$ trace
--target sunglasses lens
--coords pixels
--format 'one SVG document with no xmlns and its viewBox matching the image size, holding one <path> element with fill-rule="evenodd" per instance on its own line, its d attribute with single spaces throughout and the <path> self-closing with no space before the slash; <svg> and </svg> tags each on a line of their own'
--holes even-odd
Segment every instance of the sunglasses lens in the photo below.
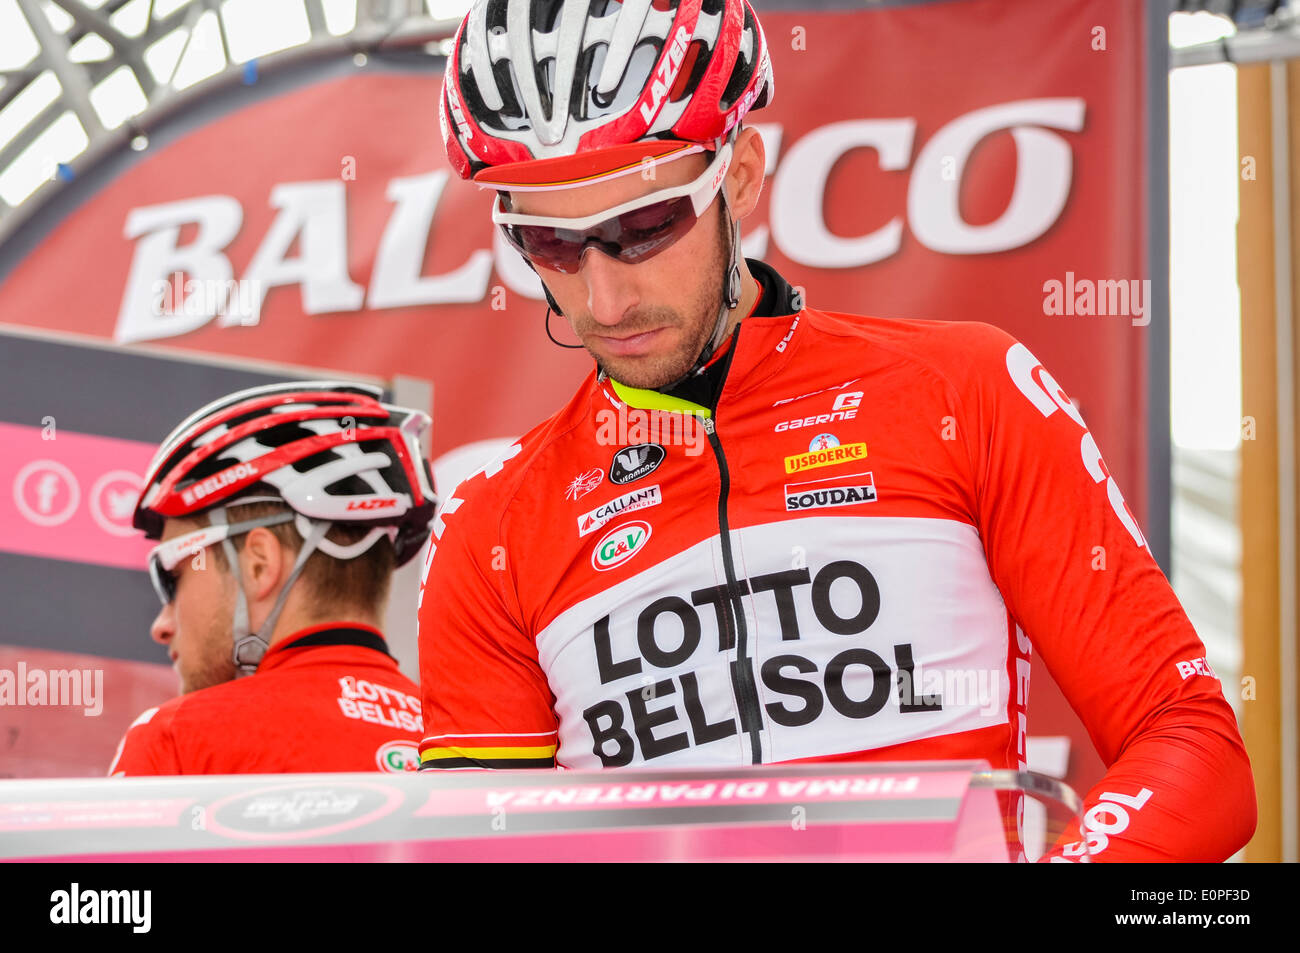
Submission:
<svg viewBox="0 0 1300 953">
<path fill-rule="evenodd" d="M 694 208 L 689 197 L 683 196 L 630 211 L 618 217 L 618 230 L 619 258 L 627 262 L 634 263 L 646 260 L 664 250 L 685 235 L 695 224 Z"/>
<path fill-rule="evenodd" d="M 159 559 L 155 556 L 149 560 L 149 575 L 156 593 L 164 607 L 174 601 L 176 593 L 176 578 L 170 571 L 163 569 Z"/>
<path fill-rule="evenodd" d="M 608 254 L 628 263 L 637 263 L 651 258 L 685 235 L 696 222 L 690 197 L 683 196 L 638 208 L 580 231 L 551 226 L 529 225 L 503 225 L 503 232 L 511 244 L 536 264 L 567 274 L 577 274 L 585 246 L 593 243 Z"/>
</svg>

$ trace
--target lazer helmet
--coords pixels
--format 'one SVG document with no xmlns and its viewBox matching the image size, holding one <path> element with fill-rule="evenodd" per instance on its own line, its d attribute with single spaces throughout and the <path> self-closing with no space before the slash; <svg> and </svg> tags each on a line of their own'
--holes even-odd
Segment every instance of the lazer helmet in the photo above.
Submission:
<svg viewBox="0 0 1300 953">
<path fill-rule="evenodd" d="M 460 24 L 446 68 L 440 104 L 441 130 L 451 165 L 461 177 L 492 185 L 526 186 L 530 175 L 559 172 L 544 183 L 580 185 L 597 177 L 638 169 L 643 155 L 659 160 L 691 143 L 714 148 L 751 109 L 763 107 L 772 96 L 773 78 L 764 32 L 746 0 L 478 0 Z M 538 163 L 579 157 L 579 162 Z"/>
<path fill-rule="evenodd" d="M 499 191 L 546 190 L 583 186 L 705 150 L 717 153 L 734 140 L 738 125 L 750 110 L 767 105 L 773 93 L 772 69 L 763 31 L 748 0 L 476 0 L 457 31 L 445 71 L 439 109 L 441 130 L 449 162 L 460 177 Z M 729 314 L 740 297 L 741 251 L 738 222 L 730 221 L 729 265 L 723 280 L 723 298 L 710 340 L 695 362 L 698 370 L 720 345 Z M 725 179 L 720 191 L 725 217 L 731 204 Z M 548 304 L 559 314 L 560 308 L 543 282 Z"/>
<path fill-rule="evenodd" d="M 227 523 L 225 508 L 255 502 L 281 502 L 293 513 L 282 520 L 259 520 L 261 526 L 292 519 L 304 542 L 290 576 L 261 631 L 269 637 L 291 586 L 311 553 L 318 549 L 339 560 L 358 557 L 384 536 L 392 542 L 398 566 L 414 558 L 428 538 L 436 500 L 431 474 L 419 441 L 431 424 L 427 414 L 381 403 L 382 389 L 347 382 L 301 381 L 251 388 L 219 399 L 192 414 L 165 439 L 148 468 L 133 516 L 133 525 L 151 539 L 160 539 L 166 519 L 206 513 L 213 524 Z M 235 620 L 235 660 L 242 673 L 254 671 L 268 640 L 248 630 L 247 601 L 240 585 Z M 334 523 L 371 528 L 358 542 L 345 546 L 324 537 Z M 238 563 L 228 534 L 221 540 L 230 566 Z"/>
</svg>

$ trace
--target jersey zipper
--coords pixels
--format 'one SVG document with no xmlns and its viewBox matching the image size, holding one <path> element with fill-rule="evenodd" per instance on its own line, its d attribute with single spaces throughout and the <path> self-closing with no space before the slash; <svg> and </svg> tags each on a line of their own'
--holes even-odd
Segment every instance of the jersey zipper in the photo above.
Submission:
<svg viewBox="0 0 1300 953">
<path fill-rule="evenodd" d="M 748 655 L 748 640 L 743 609 L 743 596 L 747 590 L 742 590 L 736 575 L 731 544 L 727 507 L 730 488 L 730 477 L 725 455 L 716 431 L 716 404 L 713 418 L 703 418 L 703 425 L 718 464 L 720 476 L 720 487 L 718 510 L 720 537 L 730 610 L 725 616 L 728 624 L 734 628 L 733 636 L 736 649 L 736 658 L 731 667 L 731 680 L 740 720 L 740 730 L 750 736 L 752 764 L 762 764 L 761 728 L 762 723 L 752 662 Z M 734 350 L 734 346 L 726 358 L 728 365 L 723 374 L 724 382 Z"/>
</svg>

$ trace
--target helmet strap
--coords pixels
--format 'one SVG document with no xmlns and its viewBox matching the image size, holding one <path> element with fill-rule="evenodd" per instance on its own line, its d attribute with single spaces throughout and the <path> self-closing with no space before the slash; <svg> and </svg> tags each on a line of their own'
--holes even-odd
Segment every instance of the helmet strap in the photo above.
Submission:
<svg viewBox="0 0 1300 953">
<path fill-rule="evenodd" d="M 723 295 L 712 334 L 697 358 L 692 368 L 684 377 L 690 377 L 700 372 L 725 339 L 730 316 L 739 304 L 742 286 L 741 269 L 741 247 L 739 231 L 739 222 L 731 217 L 727 186 L 724 180 L 721 191 L 723 213 L 730 226 L 730 248 L 723 283 Z"/>
<path fill-rule="evenodd" d="M 235 579 L 236 601 L 232 629 L 232 656 L 238 677 L 254 674 L 269 645 L 269 641 L 292 587 L 310 557 L 331 527 L 331 522 L 311 520 L 310 532 L 304 535 L 304 540 L 293 566 L 269 614 L 256 632 L 251 631 L 248 601 L 242 583 L 237 552 L 229 536 L 222 541 L 223 551 Z M 210 517 L 212 523 L 226 523 L 224 506 L 211 510 Z M 296 519 L 295 524 L 301 533 L 300 523 Z"/>
</svg>

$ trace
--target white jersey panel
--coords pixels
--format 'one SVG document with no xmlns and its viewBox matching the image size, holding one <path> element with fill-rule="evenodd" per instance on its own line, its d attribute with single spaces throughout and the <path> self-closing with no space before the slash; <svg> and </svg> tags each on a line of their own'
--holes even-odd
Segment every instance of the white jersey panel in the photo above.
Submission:
<svg viewBox="0 0 1300 953">
<path fill-rule="evenodd" d="M 563 612 L 536 637 L 540 663 L 554 694 L 559 726 L 559 764 L 582 769 L 639 764 L 677 766 L 751 762 L 750 711 L 758 713 L 764 763 L 865 750 L 1008 723 L 1010 634 L 1003 599 L 990 578 L 976 528 L 957 521 L 921 518 L 820 516 L 733 529 L 731 536 L 740 610 L 739 626 L 728 598 L 720 538 L 708 539 Z M 751 665 L 758 698 L 746 699 L 735 670 L 737 665 Z"/>
</svg>

